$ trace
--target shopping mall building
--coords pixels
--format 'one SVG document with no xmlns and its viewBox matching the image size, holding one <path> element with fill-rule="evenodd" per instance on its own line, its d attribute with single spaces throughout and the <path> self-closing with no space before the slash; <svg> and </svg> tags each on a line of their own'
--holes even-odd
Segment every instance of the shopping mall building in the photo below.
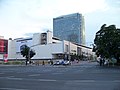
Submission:
<svg viewBox="0 0 120 90">
<path fill-rule="evenodd" d="M 19 60 L 26 59 L 21 55 L 20 51 L 20 47 L 23 45 L 26 45 L 30 47 L 30 49 L 34 50 L 36 54 L 35 55 L 32 59 L 37 60 L 41 60 L 45 59 L 43 60 L 54 59 L 59 59 L 64 58 L 68 56 L 76 54 L 77 55 L 82 55 L 88 57 L 92 56 L 95 54 L 92 52 L 92 48 L 86 46 L 75 44 L 65 40 L 61 41 L 58 38 L 54 37 L 53 38 L 53 33 L 50 31 L 48 31 L 44 33 L 37 33 L 33 34 L 33 36 L 29 38 L 18 38 L 13 40 L 11 39 L 7 40 L 3 39 L 0 39 L 0 59 L 3 60 L 3 58 L 6 54 L 9 61 L 10 60 L 17 60 L 15 59 Z"/>
</svg>

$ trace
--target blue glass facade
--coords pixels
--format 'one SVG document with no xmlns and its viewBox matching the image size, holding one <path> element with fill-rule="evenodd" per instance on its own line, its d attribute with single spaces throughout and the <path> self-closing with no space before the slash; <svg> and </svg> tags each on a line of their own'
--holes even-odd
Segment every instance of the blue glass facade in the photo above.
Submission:
<svg viewBox="0 0 120 90">
<path fill-rule="evenodd" d="M 79 44 L 83 44 L 83 20 L 81 19 L 83 19 L 81 14 L 77 13 L 73 14 L 72 14 L 59 17 L 53 19 L 53 36 L 60 38 L 62 40 L 66 40 Z"/>
</svg>

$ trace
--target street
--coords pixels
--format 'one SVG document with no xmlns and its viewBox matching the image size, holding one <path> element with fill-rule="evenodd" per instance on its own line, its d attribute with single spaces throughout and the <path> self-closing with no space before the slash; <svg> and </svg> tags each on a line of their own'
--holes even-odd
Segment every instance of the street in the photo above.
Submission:
<svg viewBox="0 0 120 90">
<path fill-rule="evenodd" d="M 42 66 L 43 65 L 37 66 L 32 65 L 26 66 L 17 66 L 1 65 L 0 68 L 0 90 L 120 90 L 120 67 L 110 67 L 104 66 L 100 67 L 96 62 L 91 62 L 85 61 L 77 65 L 65 66 L 52 66 L 48 65 Z"/>
</svg>

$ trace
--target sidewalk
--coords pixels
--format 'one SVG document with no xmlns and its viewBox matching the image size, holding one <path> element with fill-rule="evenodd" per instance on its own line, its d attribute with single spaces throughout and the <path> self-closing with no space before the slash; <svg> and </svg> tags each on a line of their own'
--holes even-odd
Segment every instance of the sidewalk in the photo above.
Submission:
<svg viewBox="0 0 120 90">
<path fill-rule="evenodd" d="M 79 62 L 76 62 L 74 61 L 74 62 L 71 62 L 71 65 L 70 66 L 81 66 L 81 65 L 83 66 L 83 65 L 91 65 L 91 64 L 96 64 L 97 65 L 97 63 L 96 62 L 90 62 L 90 61 L 79 61 Z M 0 64 L 0 66 L 26 66 L 25 64 Z M 39 65 L 38 64 L 32 64 L 31 65 L 29 64 L 27 66 L 54 66 L 49 64 L 45 64 L 45 65 L 39 64 Z M 60 65 L 55 65 L 55 66 L 60 66 Z M 66 66 L 67 66 L 67 65 Z M 69 66 L 69 65 L 68 65 Z"/>
<path fill-rule="evenodd" d="M 77 63 L 78 62 L 74 62 L 70 65 L 97 65 L 97 62 L 85 61 L 80 61 Z"/>
</svg>

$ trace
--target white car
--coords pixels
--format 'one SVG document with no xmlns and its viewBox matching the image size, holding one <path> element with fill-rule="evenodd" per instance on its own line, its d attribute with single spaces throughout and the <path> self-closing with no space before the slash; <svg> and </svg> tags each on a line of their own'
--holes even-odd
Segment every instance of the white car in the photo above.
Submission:
<svg viewBox="0 0 120 90">
<path fill-rule="evenodd" d="M 53 65 L 70 65 L 70 61 L 64 60 L 57 60 L 56 63 L 55 61 Z"/>
<path fill-rule="evenodd" d="M 64 61 L 63 65 L 70 65 L 71 64 L 70 61 Z"/>
<path fill-rule="evenodd" d="M 63 65 L 64 61 L 65 60 L 59 60 L 55 61 L 53 65 Z"/>
</svg>

